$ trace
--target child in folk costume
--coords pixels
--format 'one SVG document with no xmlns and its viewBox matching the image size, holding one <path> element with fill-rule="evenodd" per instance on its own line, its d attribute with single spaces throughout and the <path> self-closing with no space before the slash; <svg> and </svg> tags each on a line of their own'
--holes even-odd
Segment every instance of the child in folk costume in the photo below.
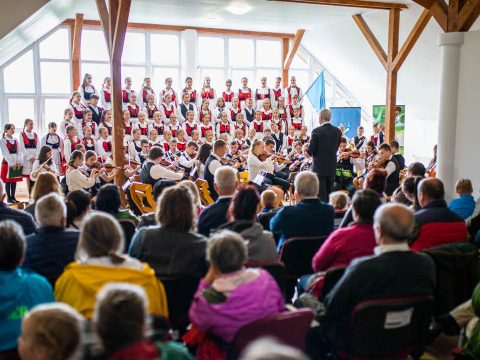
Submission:
<svg viewBox="0 0 480 360">
<path fill-rule="evenodd" d="M 132 133 L 133 128 L 133 124 L 130 119 L 130 113 L 128 110 L 124 110 L 122 114 L 123 125 L 124 131 L 124 138 L 128 141 L 130 141 Z"/>
<path fill-rule="evenodd" d="M 132 88 L 132 81 L 130 77 L 126 77 L 124 81 L 125 86 L 122 90 L 122 100 L 124 104 L 128 104 L 130 101 L 130 94 L 135 92 L 134 91 Z"/>
<path fill-rule="evenodd" d="M 10 203 L 15 203 L 19 202 L 15 199 L 16 187 L 17 182 L 22 182 L 22 172 L 20 171 L 23 165 L 23 160 L 22 155 L 20 152 L 18 141 L 14 138 L 15 128 L 14 124 L 5 124 L 3 136 L 0 140 L 0 147 L 2 155 L 1 174 L 1 178 L 5 185 L 5 190 L 7 197 L 7 201 Z M 14 175 L 12 171 L 19 171 L 18 175 Z"/>
<path fill-rule="evenodd" d="M 81 142 L 84 146 L 86 151 L 96 151 L 96 146 L 95 139 L 93 135 L 92 127 L 87 125 L 83 128 L 83 132 L 84 136 Z"/>
<path fill-rule="evenodd" d="M 220 121 L 216 126 L 216 133 L 218 137 L 222 134 L 227 134 L 229 138 L 233 138 L 234 136 L 234 127 L 231 123 L 228 118 L 228 113 L 225 111 L 221 113 Z"/>
<path fill-rule="evenodd" d="M 60 135 L 63 139 L 66 135 L 66 128 L 70 125 L 78 126 L 77 125 L 76 121 L 73 120 L 74 114 L 72 108 L 68 108 L 64 110 L 64 118 L 62 121 L 60 125 L 59 132 Z"/>
<path fill-rule="evenodd" d="M 147 116 L 145 112 L 141 111 L 140 111 L 138 115 L 138 122 L 132 126 L 135 129 L 139 129 L 141 133 L 141 139 L 143 139 L 147 140 L 148 138 L 149 125 L 147 122 Z"/>
<path fill-rule="evenodd" d="M 103 127 L 100 131 L 100 137 L 97 142 L 96 145 L 97 151 L 96 151 L 99 158 L 99 161 L 104 162 L 108 161 L 107 160 L 112 158 L 112 143 L 111 138 L 108 134 L 107 130 Z"/>
<path fill-rule="evenodd" d="M 286 119 L 285 120 L 280 117 L 280 113 L 277 107 L 272 112 L 272 118 L 270 122 L 269 127 L 272 127 L 273 123 L 277 125 L 278 129 L 281 133 L 286 134 L 287 132 L 288 127 L 288 123 Z"/>
<path fill-rule="evenodd" d="M 98 128 L 99 128 L 99 131 L 103 128 L 107 129 L 108 135 L 110 135 L 111 136 L 113 132 L 113 127 L 112 114 L 111 110 L 107 109 L 102 114 L 102 118 Z"/>
<path fill-rule="evenodd" d="M 182 125 L 182 129 L 184 130 L 186 134 L 188 139 L 190 139 L 192 136 L 192 131 L 197 130 L 200 128 L 198 124 L 194 121 L 194 115 L 193 111 L 188 111 L 186 115 L 187 117 L 187 121 Z"/>
<path fill-rule="evenodd" d="M 299 109 L 300 112 L 299 117 L 304 118 L 304 110 L 303 106 L 299 103 L 299 99 L 298 95 L 293 95 L 292 98 L 292 104 L 287 106 L 288 111 L 287 112 L 287 119 L 289 122 L 292 120 L 290 119 L 294 117 L 294 111 L 295 109 Z"/>
<path fill-rule="evenodd" d="M 258 139 L 262 139 L 263 137 L 263 133 L 267 126 L 266 122 L 263 121 L 262 117 L 262 113 L 260 110 L 256 110 L 258 111 L 255 111 L 255 119 L 251 122 L 250 127 L 254 129 L 256 133 L 255 138 Z"/>
<path fill-rule="evenodd" d="M 307 133 L 308 131 L 308 130 L 307 126 L 303 125 L 302 126 L 298 135 L 298 138 L 302 145 L 308 143 L 310 140 L 310 138 Z"/>
<path fill-rule="evenodd" d="M 215 134 L 215 126 L 211 123 L 211 119 L 209 114 L 208 114 L 203 117 L 203 121 L 204 122 L 200 123 L 200 130 L 202 138 L 205 138 L 208 131 L 211 131 L 214 136 Z"/>
<path fill-rule="evenodd" d="M 245 138 L 244 132 L 239 128 L 238 127 L 235 131 L 235 135 L 234 139 L 237 143 L 240 148 L 246 143 Z"/>
<path fill-rule="evenodd" d="M 176 138 L 172 138 L 169 143 L 169 149 L 165 154 L 165 158 L 171 162 L 175 164 L 178 164 L 178 157 L 179 155 L 177 147 L 177 140 Z"/>
<path fill-rule="evenodd" d="M 194 116 L 196 119 L 196 109 L 194 105 L 195 104 L 190 103 L 190 95 L 187 93 L 183 93 L 182 97 L 182 101 L 177 107 L 177 116 L 180 124 L 183 124 L 186 120 L 186 114 L 189 110 L 194 112 Z"/>
<path fill-rule="evenodd" d="M 145 102 L 143 107 L 143 111 L 147 113 L 149 119 L 153 119 L 153 115 L 157 112 L 159 111 L 155 103 L 155 97 L 153 94 L 149 94 L 146 98 L 147 101 Z"/>
<path fill-rule="evenodd" d="M 152 145 L 157 146 L 160 144 L 154 143 L 153 145 L 147 141 L 145 140 L 141 140 L 141 147 L 142 149 L 140 153 L 138 153 L 138 156 L 141 164 L 143 165 L 144 162 L 148 159 L 149 149 L 150 149 Z M 153 131 L 155 131 L 154 128 Z"/>
<path fill-rule="evenodd" d="M 163 134 L 165 129 L 165 125 L 163 121 L 162 120 L 161 114 L 158 110 L 154 115 L 152 121 L 153 119 L 153 123 L 150 123 L 150 128 L 156 130 L 159 137 L 163 137 Z"/>
<path fill-rule="evenodd" d="M 76 150 L 75 149 L 78 144 L 80 144 L 80 140 L 78 139 L 78 135 L 77 128 L 74 126 L 68 126 L 67 129 L 67 135 L 64 140 L 63 143 L 63 164 L 67 163 L 69 162 L 71 153 Z"/>
<path fill-rule="evenodd" d="M 196 105 L 197 101 L 197 94 L 196 90 L 193 89 L 193 81 L 191 77 L 187 77 L 185 80 L 185 88 L 183 89 L 183 93 L 188 93 L 190 97 L 189 102 L 193 104 L 194 105 Z"/>
<path fill-rule="evenodd" d="M 176 111 L 173 101 L 172 103 L 172 98 L 171 94 L 167 93 L 164 98 L 164 102 L 162 103 L 160 107 L 160 111 L 162 115 L 162 119 L 167 125 L 169 122 L 172 114 L 175 114 L 175 109 Z"/>
<path fill-rule="evenodd" d="M 40 145 L 43 146 L 47 145 L 52 149 L 53 159 L 57 172 L 57 176 L 61 176 L 61 164 L 62 156 L 61 152 L 63 149 L 63 141 L 57 133 L 57 126 L 55 122 L 50 122 L 48 125 L 48 133 L 42 137 L 41 142 L 40 140 Z"/>
<path fill-rule="evenodd" d="M 239 113 L 236 118 L 236 120 L 237 121 L 233 122 L 235 133 L 237 130 L 241 130 L 243 134 L 243 137 L 246 137 L 248 132 L 248 125 L 244 122 L 244 118 L 242 113 Z"/>
<path fill-rule="evenodd" d="M 177 147 L 178 151 L 182 152 L 186 150 L 187 142 L 185 130 L 181 129 L 177 132 Z"/>
<path fill-rule="evenodd" d="M 243 113 L 245 122 L 249 124 L 255 119 L 255 111 L 256 111 L 253 107 L 253 100 L 250 98 L 249 97 L 246 101 L 246 105 L 243 109 L 242 112 Z"/>
<path fill-rule="evenodd" d="M 87 73 L 84 76 L 82 84 L 79 86 L 78 90 L 82 96 L 81 100 L 84 105 L 88 106 L 90 99 L 91 95 L 96 94 L 98 93 L 93 85 L 93 82 L 92 75 Z"/>
<path fill-rule="evenodd" d="M 100 91 L 101 102 L 104 108 L 106 109 L 110 109 L 111 107 L 111 81 L 110 77 L 105 77 L 104 80 L 101 92 Z"/>
<path fill-rule="evenodd" d="M 275 82 L 275 86 L 272 90 L 273 93 L 272 106 L 274 108 L 278 107 L 278 104 L 279 98 L 283 96 L 283 91 L 281 85 L 282 78 L 280 77 L 276 77 Z"/>
<path fill-rule="evenodd" d="M 40 148 L 38 155 L 38 159 L 34 161 L 30 175 L 30 181 L 35 182 L 38 177 L 41 173 L 49 172 L 56 176 L 57 170 L 54 162 L 53 161 L 53 154 L 52 150 L 49 146 L 45 145 Z"/>
<path fill-rule="evenodd" d="M 272 138 L 275 142 L 275 151 L 278 152 L 282 150 L 287 148 L 286 143 L 286 136 L 279 129 L 278 125 L 274 122 L 273 121 L 270 125 L 271 131 L 272 131 L 271 136 Z"/>
<path fill-rule="evenodd" d="M 255 128 L 254 128 L 251 123 L 248 133 L 248 137 L 245 140 L 248 145 L 248 146 L 252 146 L 257 137 Z"/>
<path fill-rule="evenodd" d="M 291 149 L 292 148 L 297 137 L 296 134 L 296 130 L 294 126 L 289 126 L 288 129 L 288 134 L 286 138 L 286 141 L 287 149 Z"/>
<path fill-rule="evenodd" d="M 230 120 L 233 122 L 237 121 L 236 120 L 236 116 L 242 112 L 240 106 L 240 105 L 238 97 L 233 97 L 229 111 L 230 111 Z"/>
<path fill-rule="evenodd" d="M 92 94 L 90 97 L 90 101 L 88 107 L 88 109 L 92 111 L 92 120 L 97 126 L 100 124 L 104 108 L 99 106 L 98 107 L 99 97 L 97 94 Z"/>
<path fill-rule="evenodd" d="M 255 97 L 256 105 L 256 109 L 262 109 L 264 100 L 266 99 L 270 99 L 270 101 L 273 97 L 273 93 L 271 89 L 267 86 L 267 79 L 265 76 L 261 78 L 261 87 L 256 89 Z"/>
<path fill-rule="evenodd" d="M 271 101 L 268 97 L 263 100 L 263 104 L 261 109 L 262 115 L 262 120 L 266 122 L 269 122 L 272 118 L 273 117 L 271 105 Z"/>
<path fill-rule="evenodd" d="M 165 129 L 163 137 L 163 141 L 162 145 L 165 152 L 169 151 L 170 147 L 170 141 L 172 140 L 173 136 L 171 131 L 167 129 Z"/>
<path fill-rule="evenodd" d="M 81 129 L 86 128 L 84 127 L 89 126 L 92 130 L 92 135 L 93 133 L 94 138 L 98 138 L 98 135 L 99 127 L 92 119 L 92 111 L 88 109 L 86 109 L 83 116 L 83 120 L 81 124 Z M 80 140 L 82 140 L 84 136 L 83 131 L 82 132 L 78 134 L 79 141 Z"/>
<path fill-rule="evenodd" d="M 155 96 L 155 92 L 151 86 L 151 81 L 150 77 L 145 77 L 143 81 L 142 87 L 138 93 L 138 102 L 141 107 L 142 105 L 147 103 L 147 98 L 150 94 L 151 95 Z"/>
<path fill-rule="evenodd" d="M 26 178 L 27 186 L 30 194 L 31 189 L 30 178 L 30 174 L 32 170 L 32 167 L 37 155 L 39 144 L 39 139 L 37 134 L 33 131 L 34 123 L 32 119 L 26 119 L 24 122 L 24 126 L 23 130 L 20 134 L 19 141 L 19 151 L 22 156 L 23 160 L 23 177 Z"/>
<path fill-rule="evenodd" d="M 153 146 L 154 145 L 161 145 L 160 138 L 156 129 L 154 128 L 150 128 L 148 134 L 148 141 L 149 147 Z"/>
<path fill-rule="evenodd" d="M 140 162 L 139 154 L 142 150 L 141 141 L 147 139 L 142 139 L 142 135 L 139 129 L 137 128 L 133 130 L 132 135 L 132 139 L 129 143 L 129 147 L 128 151 L 129 157 L 132 161 Z"/>
<path fill-rule="evenodd" d="M 232 105 L 233 99 L 235 96 L 234 92 L 231 89 L 232 84 L 232 80 L 231 79 L 227 79 L 225 83 L 226 87 L 226 90 L 222 92 L 222 98 L 224 99 L 225 105 L 227 109 L 230 109 Z"/>
<path fill-rule="evenodd" d="M 296 95 L 300 101 L 301 104 L 301 99 L 303 99 L 303 93 L 301 89 L 296 85 L 296 78 L 295 76 L 291 76 L 290 81 L 290 85 L 286 90 L 287 101 L 287 105 L 289 105 L 293 104 L 293 96 Z"/>
<path fill-rule="evenodd" d="M 91 172 L 90 176 L 85 175 L 85 174 L 81 169 L 84 165 L 84 159 L 85 157 L 83 153 L 77 150 L 72 153 L 71 158 L 67 165 L 66 174 L 66 182 L 68 189 L 70 192 L 83 189 L 87 189 L 91 188 L 95 185 L 97 177 L 105 172 L 105 169 L 98 170 L 94 168 Z"/>
<path fill-rule="evenodd" d="M 129 95 L 129 102 L 125 105 L 123 107 L 124 110 L 128 110 L 130 114 L 130 118 L 133 123 L 137 122 L 138 114 L 140 112 L 140 108 L 137 104 L 137 95 L 132 90 Z"/>
<path fill-rule="evenodd" d="M 209 100 L 210 110 L 213 110 L 214 100 L 217 99 L 216 92 L 211 86 L 211 80 L 209 76 L 205 76 L 204 79 L 203 85 L 201 91 L 201 98 L 200 100 L 208 99 Z"/>
<path fill-rule="evenodd" d="M 172 87 L 173 80 L 169 77 L 168 76 L 165 80 L 165 90 L 164 88 L 161 92 L 160 104 L 163 103 L 164 99 L 166 94 L 170 94 L 172 103 L 176 106 L 179 100 L 176 93 Z"/>
<path fill-rule="evenodd" d="M 177 132 L 182 129 L 181 128 L 181 127 L 178 123 L 177 118 L 175 113 L 172 113 L 170 117 L 170 123 L 165 127 L 167 128 L 172 132 L 172 136 L 175 137 L 177 136 Z"/>
<path fill-rule="evenodd" d="M 190 136 L 190 141 L 194 142 L 199 146 L 203 144 L 203 142 L 200 136 L 200 131 L 196 129 L 194 130 L 192 130 L 191 137 Z"/>
<path fill-rule="evenodd" d="M 209 101 L 208 99 L 204 99 L 202 102 L 202 104 L 199 110 L 199 115 L 198 120 L 201 124 L 203 122 L 203 118 L 205 115 L 209 115 L 212 122 L 215 123 L 215 119 L 213 117 L 211 112 L 209 108 Z"/>
<path fill-rule="evenodd" d="M 248 79 L 244 76 L 241 80 L 241 88 L 239 88 L 237 96 L 239 99 L 240 103 L 240 107 L 243 109 L 247 104 L 247 99 L 252 99 L 252 92 L 251 88 L 248 87 Z"/>
<path fill-rule="evenodd" d="M 222 96 L 217 99 L 216 106 L 212 111 L 212 115 L 214 119 L 216 124 L 218 124 L 220 121 L 221 115 L 223 112 L 227 112 L 227 114 L 230 121 L 230 112 L 226 109 L 225 102 L 225 101 Z"/>
<path fill-rule="evenodd" d="M 277 109 L 278 110 L 280 119 L 286 124 L 288 121 L 288 110 L 285 104 L 285 99 L 282 95 L 278 100 Z M 285 134 L 288 134 L 288 127 L 286 126 L 283 130 Z"/>
<path fill-rule="evenodd" d="M 210 130 L 207 130 L 205 134 L 205 138 L 204 143 L 209 145 L 213 146 L 213 145 L 215 141 L 214 132 Z"/>
<path fill-rule="evenodd" d="M 294 116 L 290 119 L 289 124 L 289 125 L 294 127 L 297 131 L 300 131 L 303 125 L 303 119 L 304 118 L 300 117 L 300 110 L 299 108 L 295 108 L 293 111 Z"/>
<path fill-rule="evenodd" d="M 76 91 L 72 93 L 72 96 L 69 103 L 75 117 L 77 125 L 80 123 L 83 118 L 83 112 L 86 108 L 86 106 L 81 103 L 82 97 L 81 93 L 77 91 Z"/>
</svg>

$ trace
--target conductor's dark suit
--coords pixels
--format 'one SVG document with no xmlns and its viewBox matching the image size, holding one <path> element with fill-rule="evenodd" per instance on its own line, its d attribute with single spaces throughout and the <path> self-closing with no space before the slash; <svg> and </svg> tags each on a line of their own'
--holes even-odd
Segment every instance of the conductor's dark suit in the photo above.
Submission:
<svg viewBox="0 0 480 360">
<path fill-rule="evenodd" d="M 309 154 L 313 156 L 313 172 L 315 172 L 319 178 L 320 184 L 319 196 L 322 201 L 328 202 L 328 195 L 332 192 L 335 178 L 337 158 L 336 157 L 341 138 L 341 131 L 336 127 L 327 122 L 312 130 L 310 143 L 308 149 Z"/>
</svg>

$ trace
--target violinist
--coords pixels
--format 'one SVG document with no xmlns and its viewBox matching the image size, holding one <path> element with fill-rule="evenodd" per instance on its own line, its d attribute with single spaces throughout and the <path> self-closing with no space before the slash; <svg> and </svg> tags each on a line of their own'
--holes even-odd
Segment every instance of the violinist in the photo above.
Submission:
<svg viewBox="0 0 480 360">
<path fill-rule="evenodd" d="M 303 155 L 304 160 L 302 162 L 300 166 L 300 171 L 311 171 L 313 164 L 313 160 L 312 156 L 308 153 L 308 144 L 304 144 L 302 147 Z"/>
<path fill-rule="evenodd" d="M 214 186 L 214 176 L 217 169 L 223 166 L 222 159 L 228 153 L 227 144 L 223 139 L 219 139 L 215 141 L 213 147 L 213 151 L 208 158 L 205 164 L 205 170 L 204 179 L 208 182 L 210 194 L 215 201 L 217 200 L 218 196 Z"/>
<path fill-rule="evenodd" d="M 141 143 L 142 139 L 141 129 L 135 128 L 132 132 L 132 138 L 128 146 L 128 155 L 131 160 L 138 162 L 140 162 L 140 158 L 139 155 L 142 151 Z"/>
<path fill-rule="evenodd" d="M 345 190 L 351 192 L 352 195 L 355 189 L 353 184 L 353 180 L 356 176 L 354 170 L 354 166 L 358 166 L 362 161 L 360 158 L 356 158 L 352 150 L 347 148 L 348 142 L 346 138 L 342 136 L 340 142 L 338 150 L 336 171 L 336 175 L 334 185 L 334 191 Z"/>
<path fill-rule="evenodd" d="M 399 185 L 400 169 L 398 162 L 394 156 L 393 156 L 391 148 L 389 144 L 383 143 L 379 148 L 379 153 L 381 160 L 377 167 L 385 169 L 387 173 L 385 194 L 390 197 Z"/>
<path fill-rule="evenodd" d="M 276 154 L 275 148 L 276 144 L 272 137 L 269 136 L 264 139 L 265 145 L 265 150 L 267 154 L 271 155 L 275 154 L 274 169 L 274 175 L 282 179 L 288 179 L 288 169 L 287 165 L 289 165 L 289 160 L 287 160 L 281 155 Z"/>
<path fill-rule="evenodd" d="M 174 180 L 178 181 L 183 179 L 184 174 L 183 170 L 175 172 L 161 165 L 167 161 L 164 158 L 164 152 L 162 148 L 158 146 L 153 146 L 149 151 L 148 159 L 144 162 L 141 168 L 140 173 L 140 178 L 143 183 L 152 185 L 152 187 L 160 180 L 164 179 L 169 180 Z"/>
<path fill-rule="evenodd" d="M 34 162 L 32 166 L 32 171 L 30 174 L 30 179 L 32 183 L 35 181 L 40 173 L 49 172 L 55 175 L 57 170 L 56 165 L 53 161 L 53 154 L 52 149 L 49 145 L 45 145 L 41 147 L 38 157 Z"/>
<path fill-rule="evenodd" d="M 304 159 L 305 159 L 303 151 L 303 147 L 300 141 L 296 141 L 293 145 L 293 149 L 288 156 L 291 162 L 292 162 L 289 167 L 290 172 L 296 172 L 300 170 L 300 167 Z"/>
<path fill-rule="evenodd" d="M 142 164 L 147 160 L 149 151 L 150 148 L 155 145 L 160 146 L 159 144 L 155 143 L 150 143 L 146 140 L 142 139 L 140 143 L 141 149 L 140 153 L 138 153 L 138 156 L 141 164 Z M 155 130 L 153 129 L 153 131 L 157 131 Z"/>
<path fill-rule="evenodd" d="M 237 141 L 236 140 L 232 140 L 229 144 L 229 152 L 227 153 L 225 157 L 230 161 L 230 165 L 232 166 L 240 172 L 245 171 L 244 164 L 246 161 L 245 157 L 244 159 L 239 149 L 239 145 Z"/>
<path fill-rule="evenodd" d="M 95 183 L 92 187 L 84 189 L 88 192 L 92 194 L 92 197 L 96 195 L 102 185 L 112 182 L 118 171 L 118 169 L 113 168 L 111 172 L 107 173 L 107 168 L 104 167 L 104 165 L 98 162 L 97 154 L 93 151 L 88 150 L 85 155 L 85 163 L 81 167 L 80 171 L 84 173 L 87 177 L 91 177 L 92 171 L 104 169 L 104 171 L 95 178 Z"/>
<path fill-rule="evenodd" d="M 88 177 L 85 172 L 82 171 L 82 166 L 84 163 L 84 156 L 82 152 L 76 150 L 71 153 L 70 159 L 67 165 L 66 174 L 65 178 L 67 187 L 70 192 L 75 190 L 88 189 L 94 186 L 96 182 L 97 177 L 105 172 L 105 169 L 99 169 L 101 170 L 93 169 Z"/>
<path fill-rule="evenodd" d="M 360 156 L 361 161 L 357 164 L 357 173 L 363 172 L 362 174 L 353 179 L 353 183 L 356 189 L 362 189 L 363 185 L 366 175 L 367 171 L 373 169 L 375 163 L 378 158 L 378 154 L 374 145 L 373 141 L 368 141 L 365 145 L 363 150 L 361 151 Z"/>
<path fill-rule="evenodd" d="M 184 169 L 186 176 L 189 176 L 192 170 L 195 165 L 195 159 L 196 153 L 198 149 L 198 145 L 194 142 L 193 141 L 189 141 L 186 146 L 186 148 L 179 158 L 179 166 Z"/>
</svg>

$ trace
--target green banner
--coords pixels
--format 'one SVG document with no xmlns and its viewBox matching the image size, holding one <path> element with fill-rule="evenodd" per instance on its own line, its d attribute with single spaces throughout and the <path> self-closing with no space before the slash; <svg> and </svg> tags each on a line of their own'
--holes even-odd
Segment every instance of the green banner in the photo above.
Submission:
<svg viewBox="0 0 480 360">
<path fill-rule="evenodd" d="M 395 140 L 399 141 L 400 147 L 399 152 L 404 154 L 404 142 L 405 120 L 405 105 L 397 105 L 396 108 L 395 131 Z M 374 124 L 385 123 L 386 109 L 386 105 L 373 105 L 372 116 L 373 114 L 373 120 Z"/>
</svg>

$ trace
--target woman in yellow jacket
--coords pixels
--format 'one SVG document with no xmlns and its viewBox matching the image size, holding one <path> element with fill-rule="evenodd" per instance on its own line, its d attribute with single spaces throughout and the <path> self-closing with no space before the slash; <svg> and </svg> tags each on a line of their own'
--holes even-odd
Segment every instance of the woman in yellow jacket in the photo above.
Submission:
<svg viewBox="0 0 480 360">
<path fill-rule="evenodd" d="M 55 284 L 55 299 L 70 305 L 88 319 L 92 318 L 96 299 L 96 295 L 101 288 L 108 283 L 119 282 L 134 284 L 142 287 L 146 292 L 149 302 L 149 313 L 168 317 L 168 309 L 165 291 L 162 283 L 156 278 L 154 270 L 147 264 L 122 254 L 124 247 L 124 237 L 122 229 L 116 220 L 110 215 L 103 213 L 95 213 L 88 218 L 82 227 L 75 257 L 76 261 L 69 264 Z"/>
</svg>

